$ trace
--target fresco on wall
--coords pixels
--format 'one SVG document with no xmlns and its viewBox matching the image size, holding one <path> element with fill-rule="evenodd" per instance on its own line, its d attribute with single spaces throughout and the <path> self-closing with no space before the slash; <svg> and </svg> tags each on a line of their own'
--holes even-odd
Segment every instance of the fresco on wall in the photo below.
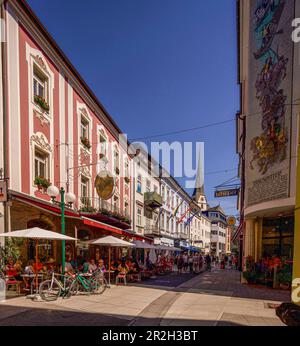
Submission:
<svg viewBox="0 0 300 346">
<path fill-rule="evenodd" d="M 254 54 L 255 59 L 259 60 L 261 64 L 261 69 L 257 77 L 255 85 L 257 98 L 262 112 L 262 120 L 261 125 L 262 131 L 261 135 L 253 138 L 251 144 L 251 148 L 253 155 L 250 165 L 253 170 L 256 163 L 260 173 L 265 174 L 270 166 L 274 165 L 276 162 L 285 160 L 287 152 L 287 142 L 288 144 L 287 130 L 285 124 L 285 106 L 287 98 L 281 86 L 281 82 L 287 77 L 286 68 L 289 59 L 281 55 L 277 47 L 273 47 L 272 43 L 276 35 L 280 35 L 284 32 L 279 27 L 280 20 L 285 4 L 285 0 L 262 0 L 259 4 L 255 12 L 255 16 L 254 20 L 255 26 L 255 34 L 257 45 L 257 50 Z"/>
<path fill-rule="evenodd" d="M 248 206 L 289 196 L 289 187 L 290 175 L 289 171 L 290 159 L 291 117 L 292 82 L 291 78 L 293 65 L 293 44 L 291 38 L 292 27 L 291 23 L 294 16 L 294 0 L 251 0 L 250 13 L 249 72 L 249 99 L 246 146 L 247 150 L 246 193 L 246 205 Z"/>
</svg>

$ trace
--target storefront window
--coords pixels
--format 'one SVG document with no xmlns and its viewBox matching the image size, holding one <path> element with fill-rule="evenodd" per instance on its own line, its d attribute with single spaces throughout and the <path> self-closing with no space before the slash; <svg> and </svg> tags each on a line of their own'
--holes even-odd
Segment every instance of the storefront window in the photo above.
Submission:
<svg viewBox="0 0 300 346">
<path fill-rule="evenodd" d="M 262 251 L 263 257 L 267 257 L 278 256 L 292 258 L 293 254 L 293 248 L 294 234 L 293 230 L 294 226 L 294 217 L 279 217 L 281 218 L 264 219 L 263 223 L 262 246 Z"/>
</svg>

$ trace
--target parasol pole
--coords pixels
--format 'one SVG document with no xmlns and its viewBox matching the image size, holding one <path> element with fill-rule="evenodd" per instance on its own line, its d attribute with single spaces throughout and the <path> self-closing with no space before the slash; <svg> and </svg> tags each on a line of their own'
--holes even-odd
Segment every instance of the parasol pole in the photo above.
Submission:
<svg viewBox="0 0 300 346">
<path fill-rule="evenodd" d="M 36 269 L 35 276 L 36 288 L 36 292 L 37 294 L 38 282 L 38 240 L 37 238 L 35 242 L 36 244 Z"/>
<path fill-rule="evenodd" d="M 110 270 L 111 256 L 111 248 L 109 245 L 109 262 L 108 266 L 109 274 L 109 288 L 110 286 L 110 282 L 111 274 Z"/>
</svg>

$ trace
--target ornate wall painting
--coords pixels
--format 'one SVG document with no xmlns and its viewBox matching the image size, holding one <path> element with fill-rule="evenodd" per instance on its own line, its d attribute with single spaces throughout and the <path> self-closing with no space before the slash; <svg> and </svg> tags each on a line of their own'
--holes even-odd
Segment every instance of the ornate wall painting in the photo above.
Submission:
<svg viewBox="0 0 300 346">
<path fill-rule="evenodd" d="M 264 178 L 269 175 L 274 180 L 274 174 L 289 157 L 289 138 L 290 130 L 289 107 L 291 91 L 291 84 L 288 77 L 288 70 L 292 62 L 292 42 L 289 42 L 291 28 L 287 26 L 293 11 L 293 0 L 252 0 L 251 5 L 250 42 L 250 69 L 251 73 L 250 92 L 250 116 L 254 118 L 247 122 L 252 124 L 247 134 L 250 138 L 249 147 L 249 163 L 251 182 L 258 178 Z M 288 185 L 286 177 L 280 177 L 279 182 L 284 180 L 285 188 L 281 186 L 279 195 L 275 190 L 265 197 L 265 200 L 269 200 L 286 197 Z M 252 187 L 248 192 L 248 204 L 255 204 L 264 200 L 264 196 L 257 196 L 258 190 Z M 258 128 L 254 123 L 259 124 Z"/>
</svg>

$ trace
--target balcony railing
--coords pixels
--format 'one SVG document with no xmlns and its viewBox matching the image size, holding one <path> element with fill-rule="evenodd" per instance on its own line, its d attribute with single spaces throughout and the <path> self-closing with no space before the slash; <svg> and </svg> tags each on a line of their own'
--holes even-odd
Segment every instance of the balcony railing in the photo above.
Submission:
<svg viewBox="0 0 300 346">
<path fill-rule="evenodd" d="M 162 196 L 158 194 L 158 193 L 154 191 L 155 192 L 145 192 L 144 195 L 144 201 L 145 205 L 153 209 L 155 209 L 161 207 L 163 204 L 162 200 Z"/>
<path fill-rule="evenodd" d="M 113 218 L 125 223 L 129 224 L 131 223 L 130 216 L 127 212 L 123 211 L 120 210 L 120 208 L 108 202 L 103 200 L 99 201 L 99 199 L 97 198 L 82 197 L 80 198 L 81 206 L 79 210 L 82 212 L 87 212 L 96 214 L 100 214 L 110 218 Z"/>
<path fill-rule="evenodd" d="M 152 236 L 150 235 L 155 236 L 159 236 L 160 234 L 159 226 L 157 225 L 145 225 L 144 230 L 144 234 L 147 235 Z"/>
</svg>

